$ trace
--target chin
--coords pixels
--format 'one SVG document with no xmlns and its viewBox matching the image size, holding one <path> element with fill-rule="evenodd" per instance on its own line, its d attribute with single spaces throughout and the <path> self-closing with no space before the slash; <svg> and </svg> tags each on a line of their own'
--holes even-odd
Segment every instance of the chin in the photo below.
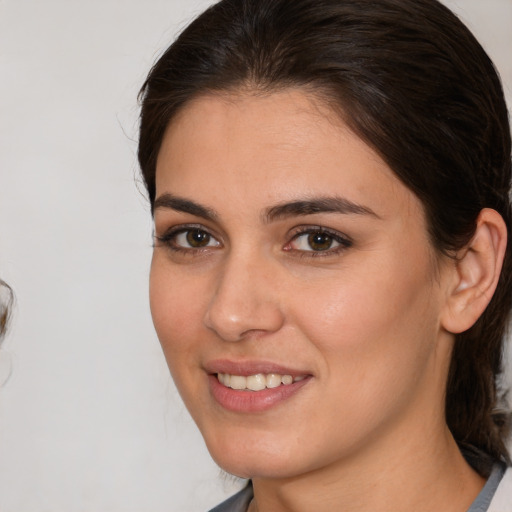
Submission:
<svg viewBox="0 0 512 512">
<path fill-rule="evenodd" d="M 291 468 L 296 466 L 290 460 L 283 457 L 276 459 L 274 456 L 272 459 L 262 454 L 246 454 L 242 458 L 234 457 L 230 457 L 229 455 L 223 454 L 218 457 L 212 455 L 215 462 L 225 471 L 237 477 L 247 479 L 261 478 L 262 479 L 283 479 L 295 476 L 295 472 L 291 471 Z"/>
<path fill-rule="evenodd" d="M 291 468 L 298 468 L 301 464 L 295 459 L 299 454 L 304 455 L 304 450 L 297 447 L 293 448 L 289 446 L 290 440 L 279 443 L 277 439 L 267 443 L 256 431 L 252 436 L 231 434 L 214 438 L 205 435 L 206 445 L 214 461 L 225 471 L 240 478 L 286 478 L 292 476 Z"/>
</svg>

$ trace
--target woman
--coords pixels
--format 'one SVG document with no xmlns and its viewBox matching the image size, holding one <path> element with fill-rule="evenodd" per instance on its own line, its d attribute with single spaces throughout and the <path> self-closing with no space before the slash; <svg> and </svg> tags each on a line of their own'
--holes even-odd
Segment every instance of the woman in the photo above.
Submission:
<svg viewBox="0 0 512 512">
<path fill-rule="evenodd" d="M 511 250 L 506 241 L 510 234 L 510 133 L 501 84 L 489 58 L 465 26 L 437 0 L 222 0 L 194 21 L 156 63 L 143 87 L 139 157 L 155 220 L 155 245 L 150 282 L 151 313 L 173 378 L 215 461 L 226 471 L 250 480 L 249 486 L 215 511 L 389 510 L 444 511 L 512 511 L 510 458 L 505 444 L 510 414 L 500 406 L 496 380 L 500 373 L 504 333 L 510 310 Z"/>
</svg>

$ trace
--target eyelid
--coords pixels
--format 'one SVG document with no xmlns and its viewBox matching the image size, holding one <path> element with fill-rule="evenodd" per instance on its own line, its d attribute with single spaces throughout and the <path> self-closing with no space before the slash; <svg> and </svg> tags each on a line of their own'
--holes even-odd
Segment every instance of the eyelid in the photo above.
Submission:
<svg viewBox="0 0 512 512">
<path fill-rule="evenodd" d="M 217 234 L 202 224 L 194 223 L 188 223 L 186 224 L 181 224 L 173 226 L 165 230 L 163 234 L 159 235 L 155 232 L 154 238 L 156 242 L 158 242 L 176 252 L 198 252 L 222 246 L 222 242 Z M 218 243 L 214 246 L 208 245 L 208 246 L 193 248 L 195 247 L 185 247 L 173 243 L 178 235 L 194 230 L 201 231 L 207 234 Z"/>
<path fill-rule="evenodd" d="M 349 248 L 353 245 L 352 239 L 347 235 L 337 230 L 317 225 L 307 225 L 294 228 L 290 234 L 290 239 L 283 249 L 288 252 L 294 252 L 306 257 L 319 257 L 337 254 Z M 333 239 L 338 245 L 335 247 L 321 251 L 294 249 L 291 245 L 294 241 L 303 236 L 317 233 L 321 234 L 325 234 L 333 238 Z"/>
</svg>

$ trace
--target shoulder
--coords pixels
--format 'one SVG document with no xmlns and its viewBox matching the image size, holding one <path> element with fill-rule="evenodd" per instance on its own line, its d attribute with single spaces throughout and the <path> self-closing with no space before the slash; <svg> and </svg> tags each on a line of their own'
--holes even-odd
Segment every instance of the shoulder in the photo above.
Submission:
<svg viewBox="0 0 512 512">
<path fill-rule="evenodd" d="M 488 512 L 512 512 L 512 467 L 508 467 L 505 472 L 489 506 Z"/>
<path fill-rule="evenodd" d="M 209 511 L 211 512 L 246 512 L 253 495 L 252 485 L 250 481 L 248 483 L 242 490 L 214 508 Z"/>
</svg>

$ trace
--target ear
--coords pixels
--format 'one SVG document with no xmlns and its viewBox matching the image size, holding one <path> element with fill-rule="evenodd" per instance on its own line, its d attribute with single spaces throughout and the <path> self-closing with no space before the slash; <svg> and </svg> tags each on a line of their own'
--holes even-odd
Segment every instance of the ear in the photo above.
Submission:
<svg viewBox="0 0 512 512">
<path fill-rule="evenodd" d="M 460 333 L 470 328 L 481 315 L 491 300 L 498 282 L 504 258 L 507 241 L 507 229 L 504 221 L 500 214 L 494 210 L 486 208 L 481 211 L 478 217 L 476 231 L 469 244 L 458 252 L 454 264 L 453 279 L 450 286 L 446 304 L 441 317 L 441 324 L 447 331 L 455 334 Z"/>
</svg>

